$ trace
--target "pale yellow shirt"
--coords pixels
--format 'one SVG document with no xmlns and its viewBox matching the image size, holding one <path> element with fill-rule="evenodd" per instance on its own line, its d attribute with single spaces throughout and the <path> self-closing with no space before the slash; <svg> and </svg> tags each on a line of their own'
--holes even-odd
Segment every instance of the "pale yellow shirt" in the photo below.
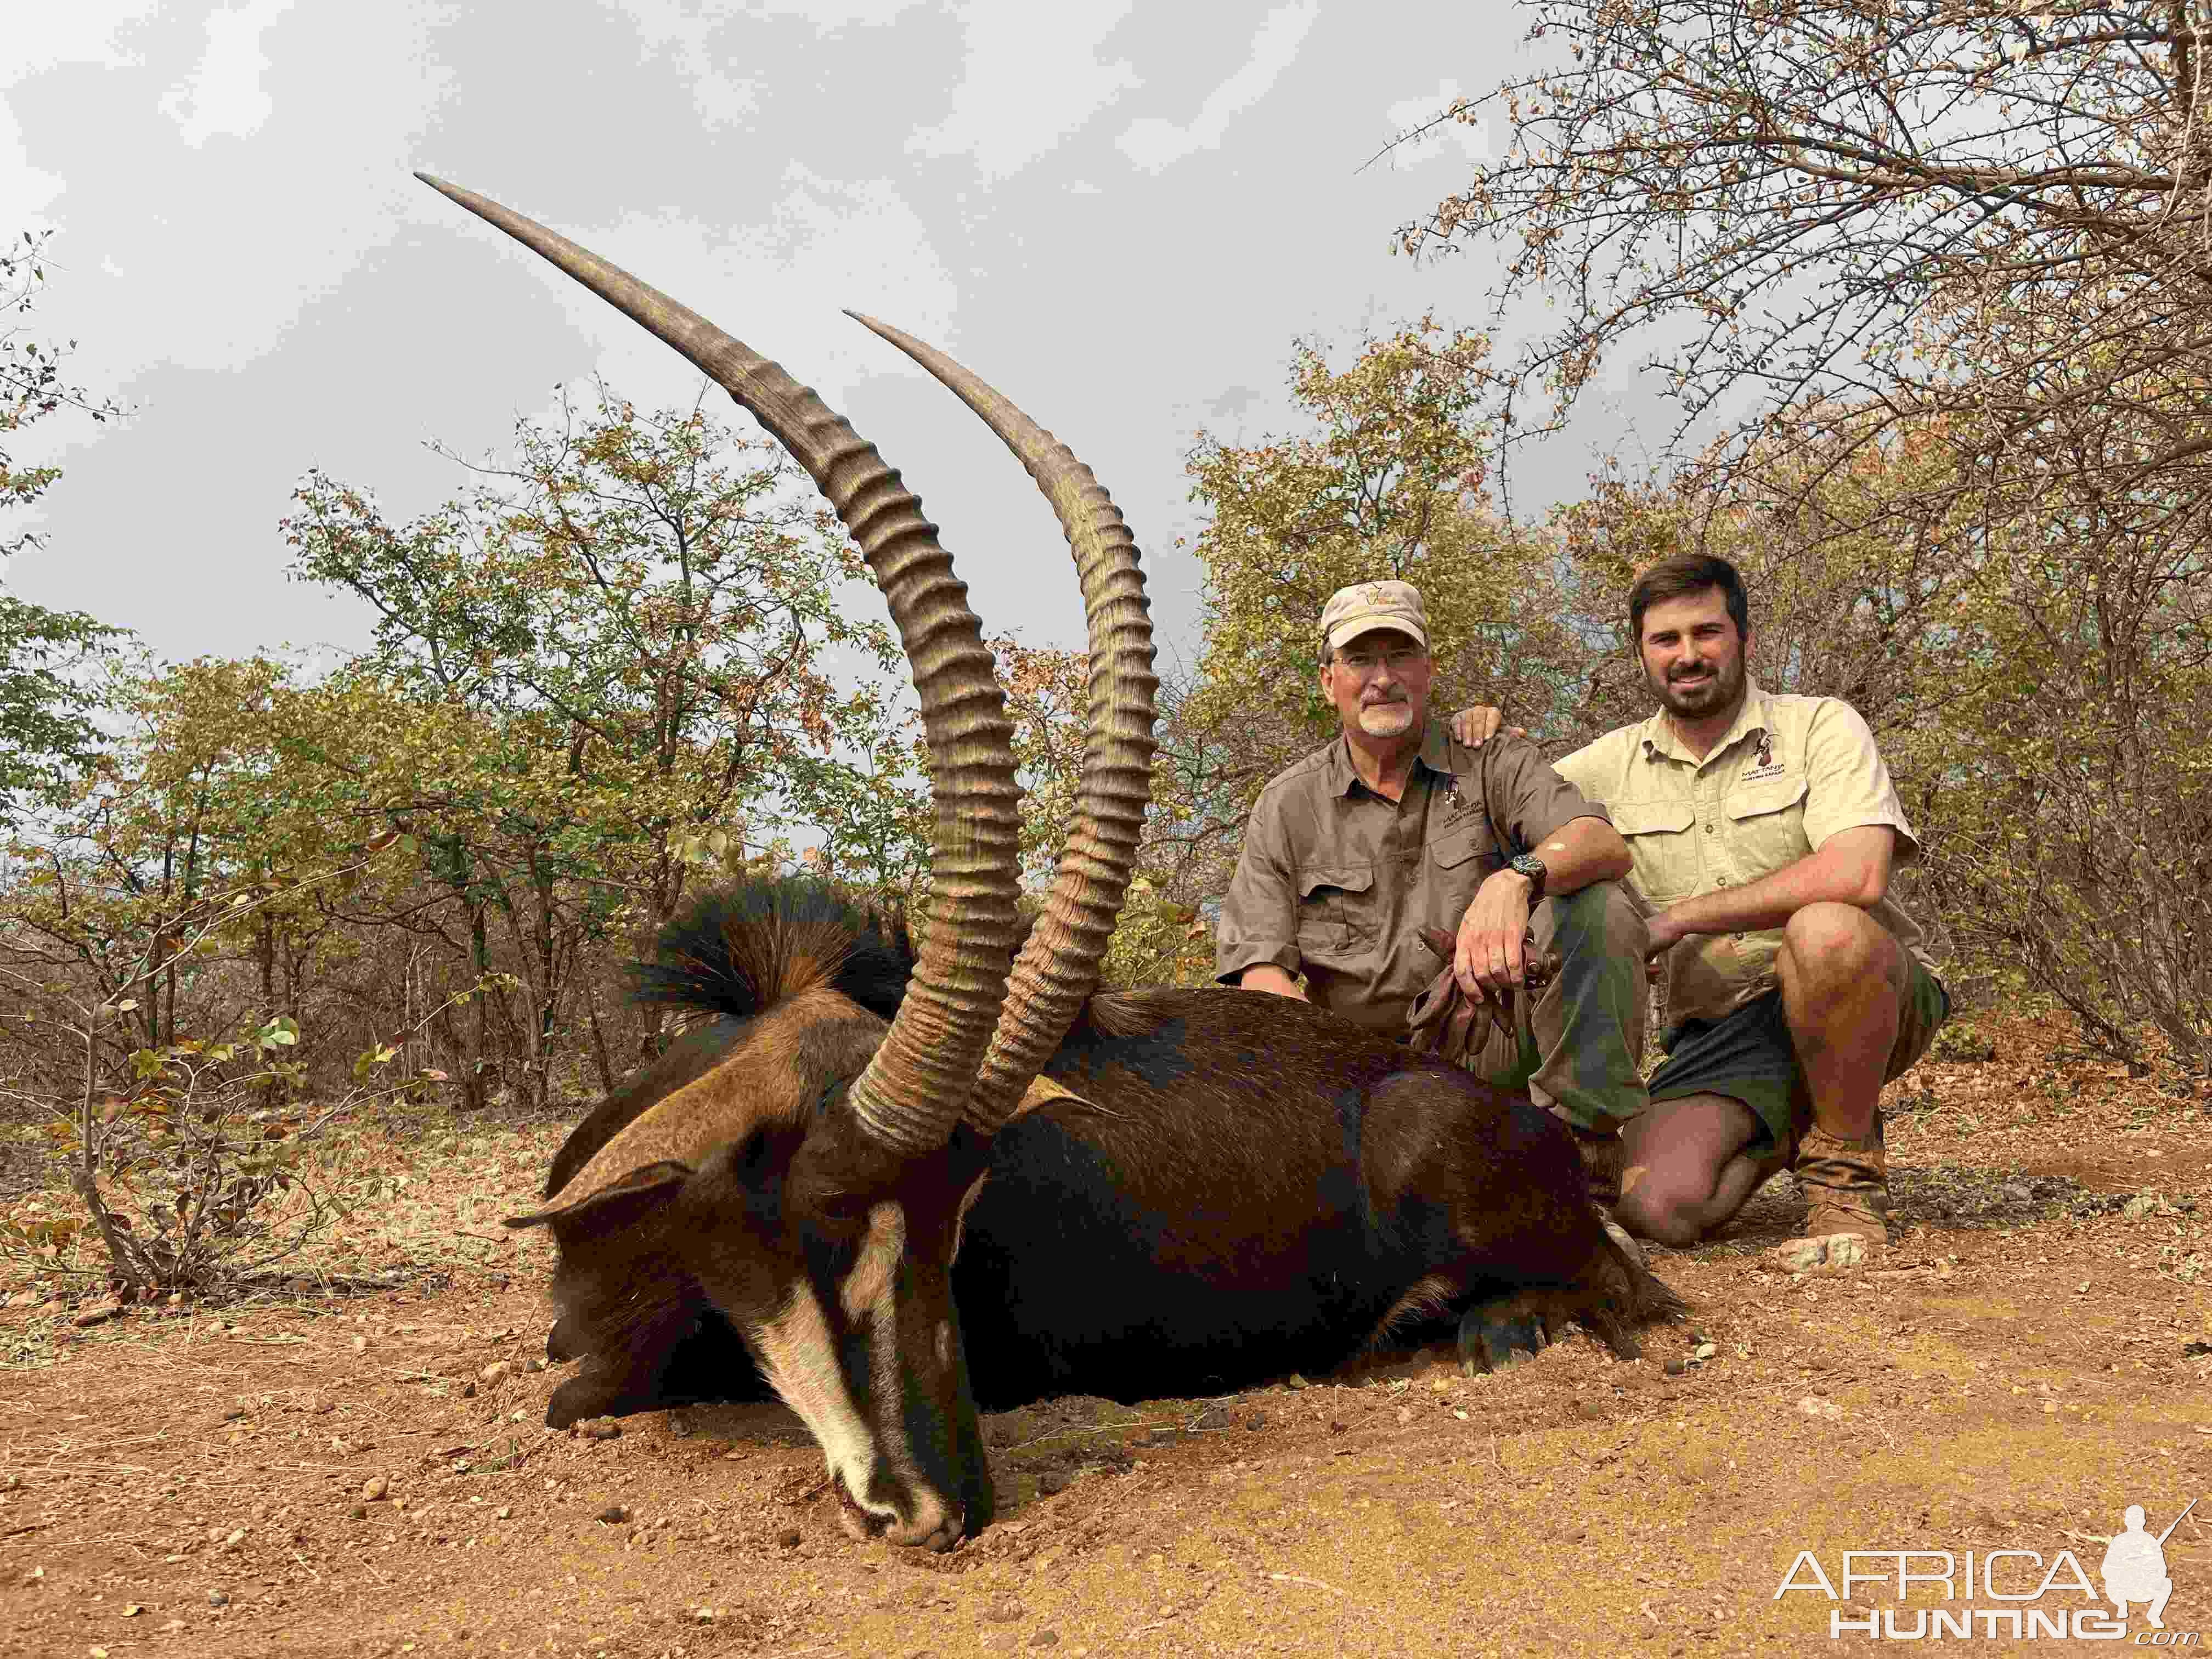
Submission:
<svg viewBox="0 0 2212 1659">
<path fill-rule="evenodd" d="M 1553 764 L 1588 799 L 1602 805 L 1632 853 L 1632 884 L 1654 908 L 1760 878 L 1807 857 L 1844 829 L 1884 824 L 1898 832 L 1893 868 L 1914 861 L 1921 850 L 1864 719 L 1840 699 L 1766 693 L 1753 681 L 1735 722 L 1701 763 L 1680 744 L 1663 709 L 1642 723 L 1614 730 Z M 1663 983 L 1668 1027 L 1689 1019 L 1717 1019 L 1775 987 L 1782 933 L 1778 930 L 1687 936 L 1668 952 Z M 1919 927 L 1887 896 L 1869 912 L 1932 972 Z"/>
</svg>

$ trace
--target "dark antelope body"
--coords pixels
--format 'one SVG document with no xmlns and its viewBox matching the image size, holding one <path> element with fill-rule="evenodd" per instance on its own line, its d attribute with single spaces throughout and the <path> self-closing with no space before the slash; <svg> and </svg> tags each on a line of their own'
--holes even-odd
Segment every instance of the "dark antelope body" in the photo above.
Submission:
<svg viewBox="0 0 2212 1659">
<path fill-rule="evenodd" d="M 1566 1133 L 1530 1104 L 1289 1000 L 1221 990 L 1090 994 L 1129 878 L 1148 794 L 1153 716 L 1151 631 L 1134 546 L 1104 489 L 1052 435 L 948 358 L 883 325 L 860 319 L 927 367 L 1000 435 L 1050 501 L 1075 558 L 1090 635 L 1090 732 L 1070 835 L 1042 911 L 1017 959 L 1018 830 L 1012 731 L 978 622 L 915 495 L 848 424 L 777 366 L 687 308 L 532 221 L 425 174 L 426 181 L 583 282 L 714 376 L 805 468 L 861 549 L 911 663 L 933 778 L 932 921 L 921 950 L 804 884 L 744 888 L 705 904 L 669 933 L 647 991 L 718 1016 L 592 1113 L 556 1160 L 546 1209 L 512 1224 L 550 1226 L 557 1242 L 556 1355 L 584 1362 L 555 1395 L 550 1421 L 773 1389 L 822 1443 L 851 1534 L 947 1548 L 992 1513 L 969 1356 L 993 1401 L 1071 1389 L 1126 1395 L 1216 1385 L 1335 1363 L 1385 1327 L 1467 1308 L 1462 1344 L 1485 1361 L 1571 1316 L 1626 1352 L 1626 1328 L 1676 1305 L 1601 1230 Z"/>
<path fill-rule="evenodd" d="M 1227 989 L 1151 989 L 1093 995 L 1018 1111 L 987 1145 L 958 1133 L 943 1164 L 844 1237 L 817 1235 L 779 1200 L 779 1186 L 847 1067 L 896 1006 L 904 956 L 901 936 L 804 884 L 745 887 L 704 900 L 668 932 L 646 994 L 718 1015 L 578 1126 L 552 1165 L 549 1212 L 562 1248 L 555 1356 L 584 1362 L 552 1397 L 550 1424 L 766 1393 L 748 1352 L 747 1301 L 722 1289 L 738 1250 L 783 1251 L 795 1274 L 781 1294 L 837 1352 L 856 1413 L 881 1413 L 885 1444 L 908 1443 L 920 1468 L 973 1426 L 934 1421 L 882 1379 L 902 1336 L 884 1241 L 902 1238 L 920 1291 L 921 1241 L 942 1247 L 947 1217 L 959 1220 L 949 1287 L 976 1399 L 994 1407 L 1071 1391 L 1126 1398 L 1218 1392 L 1288 1372 L 1328 1370 L 1388 1332 L 1414 1337 L 1456 1319 L 1464 1352 L 1483 1365 L 1571 1319 L 1631 1354 L 1630 1327 L 1677 1310 L 1670 1294 L 1610 1241 L 1585 1197 L 1579 1154 L 1558 1123 L 1528 1101 L 1291 1000 Z M 688 1087 L 689 1111 L 750 1125 L 657 1199 L 572 1214 L 557 1200 L 574 1175 L 641 1114 Z M 779 957 L 777 940 L 800 936 L 842 960 Z M 971 1474 L 963 1495 L 971 1528 L 988 1513 L 988 1489 Z"/>
</svg>

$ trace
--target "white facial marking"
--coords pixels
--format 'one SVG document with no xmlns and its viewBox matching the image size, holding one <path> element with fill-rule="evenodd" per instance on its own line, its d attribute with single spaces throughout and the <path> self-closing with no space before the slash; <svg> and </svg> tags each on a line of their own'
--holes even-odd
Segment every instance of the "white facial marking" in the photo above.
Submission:
<svg viewBox="0 0 2212 1659">
<path fill-rule="evenodd" d="M 793 1285 L 783 1310 L 751 1333 L 770 1385 L 802 1419 L 823 1449 L 832 1477 L 842 1479 L 847 1492 L 859 1504 L 894 1523 L 899 1519 L 892 1510 L 872 1504 L 867 1497 L 878 1456 L 872 1432 L 846 1389 L 828 1321 L 810 1285 L 803 1278 Z"/>
</svg>

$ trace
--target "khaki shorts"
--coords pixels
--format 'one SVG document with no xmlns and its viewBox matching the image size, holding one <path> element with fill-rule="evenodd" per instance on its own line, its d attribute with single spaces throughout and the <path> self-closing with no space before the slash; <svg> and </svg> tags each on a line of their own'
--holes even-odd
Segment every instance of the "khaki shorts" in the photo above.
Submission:
<svg viewBox="0 0 2212 1659">
<path fill-rule="evenodd" d="M 1743 1150 L 1754 1157 L 1794 1144 L 1811 1121 L 1811 1103 L 1784 1014 L 1779 988 L 1761 995 L 1717 1021 L 1686 1021 L 1666 1033 L 1662 1042 L 1668 1057 L 1650 1079 L 1649 1092 L 1655 1102 L 1708 1092 L 1735 1099 L 1746 1105 L 1759 1121 L 1763 1132 Z M 1949 998 L 1941 981 L 1916 958 L 1910 958 L 1908 980 L 1900 1000 L 1898 1032 L 1885 1073 L 1885 1081 L 1895 1079 L 1922 1057 L 1950 1012 Z"/>
</svg>

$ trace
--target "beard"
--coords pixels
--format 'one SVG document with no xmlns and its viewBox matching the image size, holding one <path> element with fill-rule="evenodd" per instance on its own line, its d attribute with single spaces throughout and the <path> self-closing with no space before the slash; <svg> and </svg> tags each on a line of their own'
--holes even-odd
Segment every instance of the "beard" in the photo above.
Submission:
<svg viewBox="0 0 2212 1659">
<path fill-rule="evenodd" d="M 1358 720 L 1362 732 L 1371 737 L 1392 738 L 1405 734 L 1413 725 L 1416 712 L 1410 698 L 1364 704 L 1358 709 Z"/>
<path fill-rule="evenodd" d="M 1688 679 L 1669 678 L 1647 672 L 1647 678 L 1656 696 L 1668 713 L 1688 720 L 1703 720 L 1729 708 L 1743 693 L 1746 669 L 1741 658 L 1728 665 L 1708 664 L 1697 672 L 1699 677 Z"/>
</svg>

